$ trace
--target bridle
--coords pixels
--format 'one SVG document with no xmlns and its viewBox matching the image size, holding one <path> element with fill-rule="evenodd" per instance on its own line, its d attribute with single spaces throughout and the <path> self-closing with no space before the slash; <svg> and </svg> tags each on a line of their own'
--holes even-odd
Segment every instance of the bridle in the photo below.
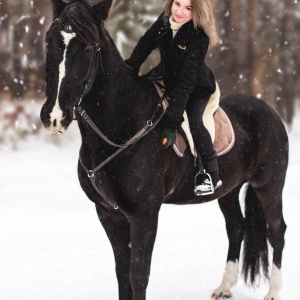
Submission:
<svg viewBox="0 0 300 300">
<path fill-rule="evenodd" d="M 95 174 L 114 158 L 124 150 L 131 145 L 137 142 L 154 129 L 161 119 L 164 113 L 162 106 L 160 101 L 155 111 L 151 117 L 140 130 L 127 141 L 121 144 L 117 144 L 112 141 L 106 136 L 102 132 L 94 123 L 81 105 L 83 99 L 88 93 L 92 87 L 97 74 L 99 65 L 100 65 L 102 71 L 103 71 L 102 56 L 101 49 L 98 43 L 93 46 L 94 50 L 93 58 L 91 62 L 89 75 L 83 90 L 80 96 L 76 100 L 74 104 L 74 111 L 78 113 L 77 116 L 79 117 L 95 131 L 100 138 L 110 145 L 114 147 L 118 148 L 118 150 L 108 157 L 102 162 L 92 169 L 86 168 L 79 154 L 79 160 L 82 167 L 90 181 L 96 192 L 110 205 L 114 207 L 114 209 L 118 209 L 117 203 L 113 203 L 106 197 L 105 193 L 101 192 L 98 188 L 95 181 Z"/>
<path fill-rule="evenodd" d="M 93 59 L 91 61 L 89 69 L 90 70 L 88 78 L 84 86 L 84 88 L 80 96 L 81 97 L 78 97 L 74 103 L 74 109 L 79 106 L 83 98 L 90 90 L 91 89 L 97 74 L 97 71 L 99 63 L 100 61 L 100 66 L 102 71 L 105 71 L 103 70 L 102 57 L 101 48 L 97 42 L 93 47 L 94 49 L 93 55 Z"/>
</svg>

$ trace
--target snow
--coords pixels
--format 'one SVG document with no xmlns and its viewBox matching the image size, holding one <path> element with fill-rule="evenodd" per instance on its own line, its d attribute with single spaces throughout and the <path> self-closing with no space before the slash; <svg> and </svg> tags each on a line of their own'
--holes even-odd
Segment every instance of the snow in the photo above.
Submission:
<svg viewBox="0 0 300 300">
<path fill-rule="evenodd" d="M 94 206 L 87 198 L 79 186 L 76 172 L 79 141 L 76 124 L 64 136 L 40 138 L 28 142 L 22 146 L 22 152 L 0 150 L 0 241 L 0 290 L 1 300 L 80 300 L 117 299 L 117 282 L 114 269 L 114 260 L 111 248 L 105 233 L 97 218 Z M 216 201 L 201 205 L 179 206 L 163 206 L 160 213 L 158 234 L 154 250 L 147 299 L 164 300 L 173 300 L 186 299 L 190 300 L 209 299 L 214 289 L 220 285 L 225 265 L 228 245 L 224 220 Z M 300 270 L 299 252 L 300 204 L 299 198 L 300 190 L 299 180 L 300 160 L 300 114 L 298 114 L 290 134 L 290 161 L 284 195 L 284 215 L 288 227 L 286 235 L 286 245 L 283 255 L 283 288 L 281 294 L 283 300 L 296 300 L 300 292 L 299 274 Z M 265 282 L 255 289 L 245 286 L 240 279 L 237 286 L 233 288 L 234 299 L 245 300 L 262 300 L 268 289 Z M 54 144 L 52 139 L 59 139 L 61 145 Z M 198 239 L 193 241 L 195 235 Z"/>
</svg>

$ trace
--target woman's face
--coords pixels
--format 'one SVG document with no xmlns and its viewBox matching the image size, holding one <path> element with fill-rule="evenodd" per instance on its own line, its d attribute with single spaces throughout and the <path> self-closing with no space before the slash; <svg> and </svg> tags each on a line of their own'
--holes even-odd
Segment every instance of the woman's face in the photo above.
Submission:
<svg viewBox="0 0 300 300">
<path fill-rule="evenodd" d="M 192 19 L 192 0 L 174 0 L 171 8 L 171 12 L 176 23 L 177 22 L 182 23 L 182 22 L 186 22 Z"/>
</svg>

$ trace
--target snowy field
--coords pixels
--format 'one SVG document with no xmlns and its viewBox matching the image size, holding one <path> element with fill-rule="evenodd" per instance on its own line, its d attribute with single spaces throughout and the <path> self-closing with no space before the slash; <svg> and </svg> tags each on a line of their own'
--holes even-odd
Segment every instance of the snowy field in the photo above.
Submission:
<svg viewBox="0 0 300 300">
<path fill-rule="evenodd" d="M 114 270 L 114 260 L 110 244 L 98 219 L 93 205 L 86 197 L 80 188 L 76 173 L 79 144 L 79 138 L 71 138 L 78 133 L 75 123 L 71 131 L 64 136 L 59 137 L 64 146 L 59 148 L 50 141 L 56 137 L 41 138 L 24 144 L 21 151 L 13 152 L 2 149 L 0 155 L 0 300 L 117 300 L 117 282 Z M 208 300 L 214 289 L 220 284 L 227 254 L 227 241 L 224 219 L 216 201 L 207 204 L 192 206 L 163 206 L 160 214 L 157 240 L 155 245 L 147 300 Z M 300 255 L 295 254 L 300 250 L 300 183 L 299 179 L 300 165 L 300 114 L 298 114 L 290 134 L 290 161 L 284 193 L 284 216 L 288 227 L 286 235 L 286 245 L 283 255 L 283 280 L 284 284 L 281 294 L 283 300 L 297 300 L 300 294 Z M 265 283 L 254 289 L 244 285 L 240 280 L 234 289 L 235 299 L 244 300 L 262 300 L 267 291 Z M 198 236 L 197 241 L 193 241 L 193 236 Z"/>
</svg>

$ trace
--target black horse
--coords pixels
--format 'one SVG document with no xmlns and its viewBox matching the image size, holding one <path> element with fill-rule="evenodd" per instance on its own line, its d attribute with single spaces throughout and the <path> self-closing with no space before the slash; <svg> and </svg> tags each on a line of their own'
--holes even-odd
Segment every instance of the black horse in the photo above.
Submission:
<svg viewBox="0 0 300 300">
<path fill-rule="evenodd" d="M 225 217 L 229 243 L 227 262 L 222 283 L 213 293 L 213 299 L 231 297 L 230 289 L 237 282 L 241 244 L 244 240 L 244 250 L 242 271 L 246 281 L 253 283 L 261 273 L 269 279 L 270 288 L 265 300 L 278 300 L 281 286 L 281 264 L 286 226 L 282 215 L 282 194 L 288 162 L 288 139 L 284 126 L 275 111 L 262 101 L 248 95 L 228 95 L 222 97 L 220 104 L 231 119 L 236 135 L 236 143 L 230 152 L 219 158 L 220 177 L 224 185 L 212 196 L 196 197 L 193 190 L 194 176 L 198 170 L 194 166 L 192 156 L 188 149 L 183 158 L 178 157 L 170 148 L 164 149 L 160 138 L 162 126 L 159 122 L 162 114 L 159 97 L 152 82 L 141 77 L 132 78 L 104 25 L 113 0 L 105 0 L 93 6 L 83 0 L 73 1 L 52 0 L 54 11 L 54 21 L 46 36 L 47 52 L 46 75 L 46 89 L 47 99 L 41 111 L 41 118 L 47 130 L 53 133 L 64 133 L 76 115 L 82 138 L 78 168 L 79 179 L 83 190 L 96 205 L 97 213 L 111 243 L 115 255 L 116 271 L 119 287 L 119 300 L 145 300 L 150 271 L 151 257 L 156 235 L 159 211 L 162 203 L 183 204 L 203 203 L 218 198 L 219 205 Z M 245 218 L 241 211 L 238 196 L 243 183 L 248 183 L 245 199 Z M 273 264 L 269 277 L 268 260 L 268 240 L 273 248 Z"/>
</svg>

